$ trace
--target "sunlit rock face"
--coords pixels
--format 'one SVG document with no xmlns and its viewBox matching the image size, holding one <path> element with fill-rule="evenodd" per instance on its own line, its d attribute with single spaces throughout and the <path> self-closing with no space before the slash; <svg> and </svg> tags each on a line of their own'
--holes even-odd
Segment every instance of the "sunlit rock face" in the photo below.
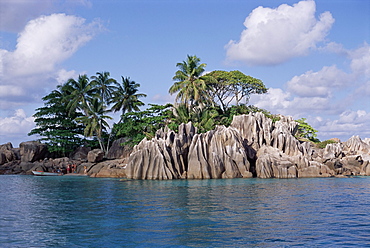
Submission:
<svg viewBox="0 0 370 248">
<path fill-rule="evenodd" d="M 246 178 L 254 177 L 263 178 L 291 178 L 365 175 L 370 176 L 370 139 L 361 140 L 359 136 L 354 136 L 345 142 L 336 141 L 321 149 L 317 148 L 315 144 L 308 142 L 302 142 L 294 137 L 299 124 L 290 117 L 279 116 L 279 120 L 273 121 L 262 113 L 253 113 L 246 115 L 234 116 L 230 127 L 218 126 L 213 130 L 203 133 L 198 133 L 196 128 L 190 123 L 180 125 L 177 133 L 167 128 L 158 130 L 154 138 L 150 140 L 144 139 L 130 151 L 125 147 L 119 146 L 125 140 L 117 140 L 110 152 L 111 156 L 107 162 L 102 151 L 87 148 L 83 155 L 75 155 L 82 151 L 77 151 L 69 158 L 49 159 L 46 145 L 35 142 L 22 142 L 18 150 L 13 148 L 10 143 L 0 146 L 0 174 L 30 174 L 32 170 L 52 171 L 60 169 L 64 170 L 70 164 L 77 164 L 77 173 L 83 173 L 95 177 L 126 177 L 130 179 L 145 179 L 156 180 L 179 179 L 201 179 Z"/>
</svg>

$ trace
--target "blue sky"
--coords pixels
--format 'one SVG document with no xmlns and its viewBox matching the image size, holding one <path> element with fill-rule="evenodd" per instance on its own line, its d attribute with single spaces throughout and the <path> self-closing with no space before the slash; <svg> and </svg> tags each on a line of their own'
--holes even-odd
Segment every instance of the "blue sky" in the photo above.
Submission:
<svg viewBox="0 0 370 248">
<path fill-rule="evenodd" d="M 206 70 L 239 70 L 248 75 L 261 79 L 270 91 L 264 95 L 252 96 L 250 103 L 276 114 L 290 115 L 297 119 L 303 117 L 316 129 L 321 140 L 337 137 L 344 141 L 353 135 L 358 135 L 362 138 L 370 137 L 370 26 L 370 1 L 356 0 L 322 0 L 312 1 L 218 0 L 188 1 L 182 0 L 28 0 L 0 0 L 0 144 L 12 142 L 15 147 L 22 141 L 37 139 L 26 135 L 35 126 L 32 117 L 36 108 L 43 106 L 41 98 L 71 77 L 75 78 L 80 74 L 93 75 L 97 72 L 107 71 L 118 80 L 124 75 L 141 84 L 140 91 L 148 95 L 144 102 L 162 104 L 173 101 L 174 97 L 167 94 L 177 67 L 176 63 L 183 61 L 187 55 L 196 55 L 207 65 Z"/>
</svg>

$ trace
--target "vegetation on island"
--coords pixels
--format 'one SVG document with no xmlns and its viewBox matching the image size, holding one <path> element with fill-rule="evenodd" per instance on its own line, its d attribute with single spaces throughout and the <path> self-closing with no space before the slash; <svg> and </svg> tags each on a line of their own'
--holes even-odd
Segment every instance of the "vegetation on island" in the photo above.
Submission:
<svg viewBox="0 0 370 248">
<path fill-rule="evenodd" d="M 268 90 L 261 80 L 246 75 L 239 71 L 223 71 L 217 70 L 205 74 L 206 63 L 201 63 L 198 57 L 188 55 L 185 61 L 177 64 L 178 69 L 173 77 L 174 83 L 169 89 L 169 94 L 176 94 L 175 103 L 162 105 L 150 104 L 144 111 L 139 108 L 145 105 L 140 99 L 147 95 L 139 92 L 140 85 L 128 77 L 121 76 L 121 83 L 110 76 L 110 72 L 97 72 L 94 76 L 80 75 L 76 80 L 72 78 L 44 97 L 43 96 L 44 106 L 36 110 L 35 116 L 36 127 L 28 134 L 41 136 L 40 141 L 47 144 L 50 152 L 53 152 L 55 156 L 66 156 L 78 147 L 84 145 L 92 147 L 98 147 L 106 153 L 113 140 L 123 137 L 132 145 L 139 143 L 145 137 L 149 139 L 153 138 L 157 130 L 166 126 L 175 131 L 179 125 L 191 121 L 198 131 L 203 132 L 211 130 L 217 125 L 229 126 L 234 115 L 247 114 L 251 112 L 263 112 L 274 121 L 279 120 L 278 116 L 273 115 L 267 111 L 248 104 L 250 96 L 254 94 L 264 94 Z M 306 123 L 304 118 L 297 120 L 300 126 L 296 136 L 316 142 L 316 130 Z M 121 112 L 120 120 L 111 127 L 108 123 L 113 112 Z"/>
</svg>

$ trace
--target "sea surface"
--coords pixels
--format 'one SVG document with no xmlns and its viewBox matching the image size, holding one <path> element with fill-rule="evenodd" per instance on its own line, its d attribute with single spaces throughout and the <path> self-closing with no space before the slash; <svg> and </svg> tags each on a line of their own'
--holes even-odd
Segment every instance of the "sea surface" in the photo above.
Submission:
<svg viewBox="0 0 370 248">
<path fill-rule="evenodd" d="M 175 180 L 171 181 L 121 181 L 117 179 L 103 179 L 71 176 L 45 177 L 10 175 L 2 175 L 0 179 L 0 247 L 370 247 L 370 177 L 340 178 L 276 179 Z"/>
</svg>

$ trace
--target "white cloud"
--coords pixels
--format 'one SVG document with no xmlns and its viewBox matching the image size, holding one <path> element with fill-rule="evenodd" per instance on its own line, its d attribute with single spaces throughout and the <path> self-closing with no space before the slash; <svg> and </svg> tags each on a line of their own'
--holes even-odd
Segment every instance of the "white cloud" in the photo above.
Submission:
<svg viewBox="0 0 370 248">
<path fill-rule="evenodd" d="M 2 101 L 8 100 L 8 102 L 35 101 L 36 98 L 40 99 L 46 88 L 53 89 L 56 84 L 70 75 L 76 75 L 73 71 L 69 72 L 57 68 L 61 63 L 70 57 L 81 47 L 94 37 L 101 27 L 99 22 L 85 23 L 85 19 L 79 17 L 62 14 L 54 14 L 47 16 L 42 16 L 29 22 L 24 29 L 19 35 L 17 42 L 16 49 L 13 51 L 0 50 L 0 84 Z M 0 109 L 9 109 L 4 104 L 0 104 Z"/>
<path fill-rule="evenodd" d="M 352 59 L 351 64 L 351 68 L 353 72 L 357 75 L 362 75 L 369 79 L 370 77 L 370 46 L 366 43 L 364 43 L 361 47 L 355 50 L 349 52 L 349 57 Z"/>
<path fill-rule="evenodd" d="M 315 125 L 318 130 L 320 135 L 325 139 L 336 137 L 341 137 L 344 141 L 354 135 L 359 135 L 363 138 L 370 137 L 370 113 L 366 112 L 365 110 L 361 110 L 353 111 L 346 110 L 340 114 L 338 119 L 333 120 L 320 118 L 313 121 L 312 125 Z"/>
<path fill-rule="evenodd" d="M 347 56 L 351 71 L 347 73 L 342 70 L 338 69 L 336 65 L 330 66 L 325 66 L 317 72 L 309 71 L 303 74 L 294 77 L 286 83 L 285 87 L 286 91 L 279 89 L 270 89 L 267 94 L 251 98 L 251 104 L 264 108 L 274 113 L 280 113 L 286 115 L 290 115 L 296 118 L 306 117 L 309 124 L 319 131 L 319 138 L 323 140 L 335 137 L 337 137 L 345 141 L 353 135 L 359 135 L 364 138 L 370 136 L 370 113 L 362 109 L 366 106 L 370 92 L 370 77 L 369 73 L 370 57 L 370 50 L 368 44 L 365 44 L 356 50 L 346 50 L 338 44 L 333 44 L 332 51 Z"/>
<path fill-rule="evenodd" d="M 289 108 L 290 104 L 290 93 L 286 92 L 285 93 L 282 89 L 276 88 L 269 88 L 268 92 L 266 94 L 256 95 L 252 95 L 250 99 L 249 103 L 254 105 L 260 108 L 266 109 L 272 112 L 273 113 L 286 114 L 286 110 Z"/>
<path fill-rule="evenodd" d="M 34 118 L 32 116 L 28 117 L 23 109 L 17 109 L 14 113 L 14 115 L 10 117 L 0 118 L 0 136 L 10 137 L 16 135 L 27 135 L 28 132 L 35 126 L 34 122 Z"/>
<path fill-rule="evenodd" d="M 294 76 L 291 80 L 287 82 L 287 90 L 292 93 L 298 96 L 303 97 L 323 97 L 325 98 L 333 96 L 333 91 L 340 89 L 349 85 L 353 78 L 352 76 L 340 70 L 334 65 L 329 67 L 325 66 L 318 72 L 309 71 L 299 76 Z"/>
<path fill-rule="evenodd" d="M 320 16 L 318 21 L 315 16 L 316 8 L 315 2 L 310 0 L 300 2 L 291 6 L 284 4 L 275 9 L 260 7 L 256 8 L 252 12 L 245 20 L 244 25 L 246 28 L 242 33 L 239 41 L 231 41 L 226 45 L 227 53 L 227 59 L 231 61 L 234 60 L 242 61 L 250 65 L 274 65 L 282 63 L 294 57 L 306 55 L 310 49 L 316 48 L 316 44 L 324 40 L 334 21 L 333 16 L 328 12 L 323 12 Z"/>
<path fill-rule="evenodd" d="M 3 54 L 3 63 L 4 75 L 9 74 L 13 77 L 21 75 L 33 74 L 49 72 L 54 70 L 55 65 L 67 59 L 79 48 L 92 39 L 97 29 L 97 23 L 85 24 L 85 19 L 78 17 L 61 14 L 54 14 L 47 16 L 42 16 L 29 22 L 24 29 L 19 35 L 15 51 Z"/>
<path fill-rule="evenodd" d="M 78 78 L 79 75 L 85 73 L 78 73 L 74 70 L 68 71 L 64 69 L 60 69 L 56 74 L 56 79 L 58 83 L 58 84 L 62 84 L 66 82 L 68 79 L 73 78 Z"/>
</svg>

